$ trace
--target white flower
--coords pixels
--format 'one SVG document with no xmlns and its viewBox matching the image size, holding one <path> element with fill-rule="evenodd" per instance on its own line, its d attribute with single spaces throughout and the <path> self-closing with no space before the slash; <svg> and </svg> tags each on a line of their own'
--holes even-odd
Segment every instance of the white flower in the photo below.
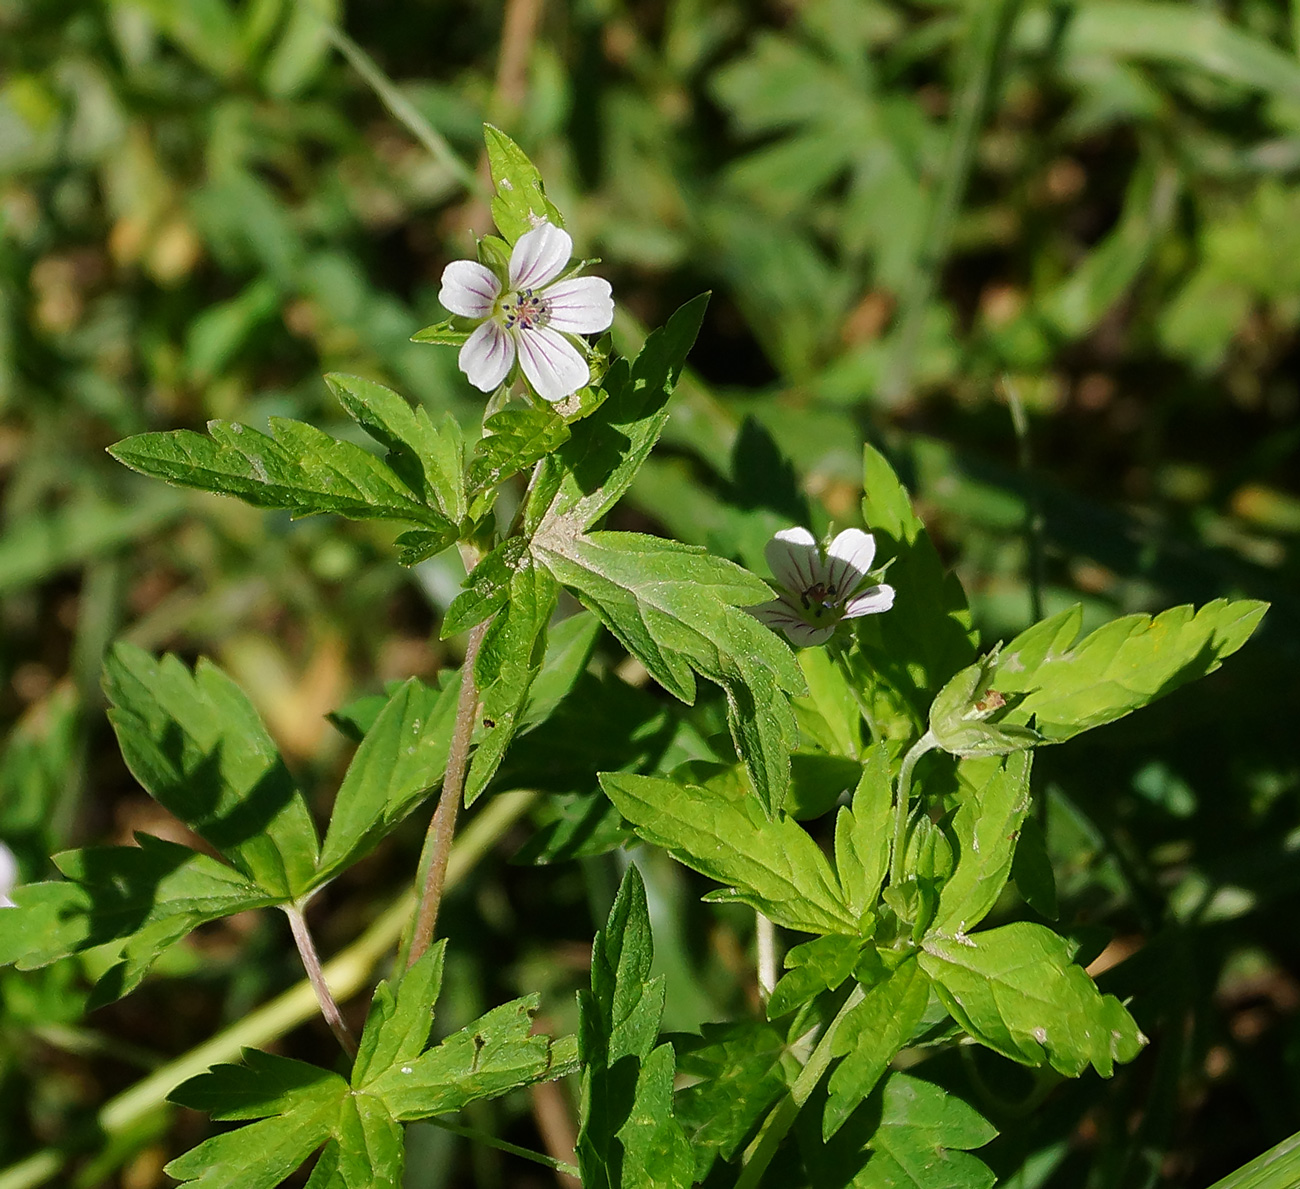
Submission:
<svg viewBox="0 0 1300 1189">
<path fill-rule="evenodd" d="M 9 893 L 15 885 L 19 874 L 16 860 L 12 852 L 4 844 L 0 842 L 0 908 L 11 907 L 16 907 L 14 901 L 9 897 Z"/>
<path fill-rule="evenodd" d="M 482 321 L 461 348 L 458 364 L 473 385 L 485 392 L 492 392 L 506 379 L 517 359 L 532 389 L 547 402 L 558 402 L 587 384 L 591 374 L 586 360 L 569 336 L 603 332 L 613 323 L 613 306 L 610 283 L 597 277 L 572 277 L 558 281 L 572 254 L 572 238 L 563 230 L 545 221 L 519 238 L 512 251 L 505 286 L 489 268 L 473 260 L 452 261 L 443 272 L 439 301 L 454 314 Z"/>
<path fill-rule="evenodd" d="M 838 534 L 823 553 L 810 531 L 798 526 L 777 532 L 764 551 L 777 583 L 778 598 L 748 609 L 771 628 L 783 630 L 794 645 L 818 645 L 829 640 L 843 620 L 886 611 L 893 605 L 895 593 L 891 585 L 871 584 L 870 571 L 875 554 L 874 537 L 858 529 L 847 529 Z"/>
</svg>

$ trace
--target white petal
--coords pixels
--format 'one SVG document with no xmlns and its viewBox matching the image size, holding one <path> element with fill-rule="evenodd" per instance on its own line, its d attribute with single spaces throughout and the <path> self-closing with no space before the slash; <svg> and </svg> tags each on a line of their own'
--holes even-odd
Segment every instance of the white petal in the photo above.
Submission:
<svg viewBox="0 0 1300 1189">
<path fill-rule="evenodd" d="M 449 263 L 443 271 L 439 300 L 443 306 L 454 314 L 472 318 L 485 318 L 490 314 L 501 289 L 499 280 L 488 268 L 474 261 L 460 260 Z"/>
<path fill-rule="evenodd" d="M 882 584 L 871 587 L 849 601 L 844 612 L 845 618 L 855 618 L 889 610 L 893 605 L 895 597 L 895 589 L 888 585 Z"/>
<path fill-rule="evenodd" d="M 512 290 L 538 289 L 557 277 L 567 264 L 572 254 L 572 239 L 565 231 L 548 223 L 544 223 L 520 236 L 513 249 L 509 269 L 510 286 Z"/>
<path fill-rule="evenodd" d="M 852 528 L 840 532 L 828 547 L 828 581 L 840 599 L 850 596 L 866 579 L 875 556 L 875 543 L 872 535 L 861 530 Z"/>
<path fill-rule="evenodd" d="M 584 386 L 590 378 L 590 371 L 587 363 L 572 344 L 559 333 L 549 328 L 520 329 L 517 333 L 520 362 L 524 374 L 538 396 L 549 402 L 558 402 Z"/>
<path fill-rule="evenodd" d="M 783 627 L 784 632 L 793 644 L 797 646 L 809 646 L 823 644 L 831 638 L 839 624 L 835 623 L 816 627 L 800 621 Z"/>
<path fill-rule="evenodd" d="M 7 846 L 0 842 L 0 907 L 15 907 L 14 903 L 8 894 L 17 882 L 18 870 L 15 858 Z"/>
<path fill-rule="evenodd" d="M 763 603 L 742 608 L 771 628 L 783 628 L 792 623 L 804 622 L 791 605 L 784 600 L 779 598 Z"/>
<path fill-rule="evenodd" d="M 824 566 L 814 538 L 807 529 L 799 527 L 778 531 L 765 548 L 765 556 L 777 582 L 791 592 L 802 593 L 817 583 L 822 578 Z"/>
<path fill-rule="evenodd" d="M 461 348 L 458 359 L 460 368 L 475 387 L 486 393 L 494 391 L 506 377 L 515 360 L 515 341 L 497 322 L 489 320 L 478 327 Z"/>
<path fill-rule="evenodd" d="M 550 319 L 549 326 L 558 331 L 579 334 L 597 333 L 608 329 L 612 323 L 614 306 L 609 281 L 595 277 L 576 277 L 550 285 L 542 295 L 546 303 Z"/>
</svg>

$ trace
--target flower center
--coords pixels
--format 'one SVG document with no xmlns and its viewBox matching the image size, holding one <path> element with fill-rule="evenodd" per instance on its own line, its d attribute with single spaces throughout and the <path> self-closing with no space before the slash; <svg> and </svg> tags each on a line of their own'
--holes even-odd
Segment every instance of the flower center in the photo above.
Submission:
<svg viewBox="0 0 1300 1189">
<path fill-rule="evenodd" d="M 836 610 L 837 596 L 836 588 L 832 585 L 818 582 L 803 591 L 801 597 L 803 608 L 817 616 Z"/>
<path fill-rule="evenodd" d="M 504 326 L 508 329 L 538 329 L 546 326 L 551 318 L 550 305 L 542 295 L 531 289 L 523 289 L 503 296 L 500 305 L 500 310 Z"/>
</svg>

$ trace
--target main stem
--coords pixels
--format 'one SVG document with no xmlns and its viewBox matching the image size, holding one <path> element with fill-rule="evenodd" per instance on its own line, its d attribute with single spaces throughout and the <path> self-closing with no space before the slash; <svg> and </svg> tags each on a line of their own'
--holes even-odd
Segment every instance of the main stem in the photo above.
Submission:
<svg viewBox="0 0 1300 1189">
<path fill-rule="evenodd" d="M 413 965 L 426 951 L 433 940 L 460 803 L 462 799 L 471 743 L 478 707 L 478 692 L 475 677 L 475 661 L 491 622 L 490 618 L 471 629 L 461 672 L 461 684 L 454 727 L 442 789 L 425 841 L 420 867 L 423 877 L 423 887 L 412 934 L 407 966 Z"/>
<path fill-rule="evenodd" d="M 927 730 L 907 752 L 901 764 L 896 791 L 894 829 L 890 868 L 890 884 L 896 888 L 903 880 L 903 870 L 906 848 L 907 823 L 909 818 L 911 785 L 914 768 L 921 757 L 938 745 L 933 734 Z"/>
<path fill-rule="evenodd" d="M 351 1057 L 356 1057 L 357 1044 L 346 1024 L 325 978 L 321 963 L 302 909 L 297 904 L 283 906 L 309 982 L 313 988 L 323 1016 L 345 1052 Z"/>
<path fill-rule="evenodd" d="M 866 995 L 860 985 L 855 987 L 823 1035 L 790 1091 L 772 1111 L 764 1122 L 754 1149 L 735 1184 L 735 1189 L 756 1189 L 780 1145 L 832 1061 L 835 1034 L 848 1014 Z"/>
</svg>

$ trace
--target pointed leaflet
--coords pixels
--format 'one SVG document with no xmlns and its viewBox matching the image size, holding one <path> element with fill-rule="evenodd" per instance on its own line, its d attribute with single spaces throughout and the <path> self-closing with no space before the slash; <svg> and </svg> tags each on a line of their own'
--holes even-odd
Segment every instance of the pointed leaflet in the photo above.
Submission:
<svg viewBox="0 0 1300 1189">
<path fill-rule="evenodd" d="M 1191 681 L 1213 671 L 1248 640 L 1267 610 L 1267 604 L 1251 600 L 1217 599 L 1195 612 L 1190 605 L 1177 606 L 1154 617 L 1133 615 L 1114 620 L 1075 644 L 1083 613 L 1078 606 L 1043 621 L 1018 636 L 997 655 L 991 686 L 1013 702 L 1004 719 L 1017 724 L 1031 721 L 1046 742 L 1060 742 L 1090 728 L 1113 721 Z"/>
<path fill-rule="evenodd" d="M 794 947 L 785 955 L 784 964 L 788 971 L 775 986 L 767 1005 L 767 1018 L 774 1020 L 802 1006 L 827 990 L 835 990 L 853 973 L 868 942 L 864 939 L 838 934 L 829 934 Z"/>
<path fill-rule="evenodd" d="M 459 675 L 454 675 L 440 692 L 412 677 L 395 692 L 368 730 L 351 762 L 335 800 L 321 854 L 317 884 L 333 876 L 371 848 L 400 823 L 441 780 L 445 772 L 459 691 Z"/>
<path fill-rule="evenodd" d="M 546 460 L 527 505 L 526 526 L 544 535 L 570 536 L 590 528 L 623 496 L 658 439 L 668 418 L 668 402 L 700 327 L 708 298 L 702 294 L 677 310 L 664 327 L 650 334 L 634 362 L 616 361 L 602 382 L 608 398 L 589 416 L 571 427 L 574 436 Z"/>
<path fill-rule="evenodd" d="M 436 505 L 451 524 L 458 524 L 465 516 L 467 503 L 464 482 L 463 440 L 459 425 L 449 413 L 436 428 L 423 406 L 412 407 L 401 395 L 373 381 L 336 372 L 323 377 L 344 408 L 370 436 L 389 451 L 386 462 L 411 490 L 421 494 L 427 504 Z"/>
<path fill-rule="evenodd" d="M 897 592 L 895 604 L 888 614 L 868 616 L 855 621 L 860 654 L 855 654 L 854 672 L 861 677 L 865 694 L 877 704 L 877 716 L 897 725 L 887 732 L 891 737 L 908 735 L 907 719 L 915 729 L 924 725 L 931 698 L 955 673 L 975 659 L 970 616 L 960 583 L 944 567 L 896 474 L 882 455 L 870 446 L 864 447 L 864 495 L 862 509 L 866 526 L 875 536 L 880 564 L 892 560 L 887 579 Z"/>
<path fill-rule="evenodd" d="M 544 409 L 531 408 L 506 410 L 489 417 L 484 423 L 485 434 L 475 446 L 468 473 L 468 494 L 470 502 L 511 476 L 533 465 L 553 452 L 570 437 L 570 429 L 551 406 Z"/>
<path fill-rule="evenodd" d="M 711 894 L 711 899 L 737 900 L 749 904 L 782 926 L 806 932 L 856 935 L 858 922 L 841 900 L 837 881 L 815 840 L 795 821 L 779 813 L 775 819 L 766 819 L 752 799 L 743 793 L 683 784 L 655 777 L 604 773 L 600 785 L 644 840 L 667 850 L 681 862 L 725 885 L 725 890 Z"/>
<path fill-rule="evenodd" d="M 1115 1062 L 1135 1058 L 1145 1040 L 1119 1000 L 1099 992 L 1084 970 L 1073 962 L 1069 943 L 1041 925 L 1022 922 L 967 936 L 933 932 L 925 937 L 918 960 L 948 1011 L 973 1038 L 1013 1060 L 1032 1066 L 1047 1063 L 1066 1076 L 1078 1076 L 1090 1063 L 1102 1076 L 1111 1076 Z"/>
<path fill-rule="evenodd" d="M 673 1061 L 671 1045 L 655 1047 L 664 1003 L 663 978 L 649 979 L 653 951 L 643 882 L 635 867 L 628 868 L 608 920 L 593 942 L 590 991 L 579 992 L 579 1052 L 582 1066 L 581 1123 L 577 1151 L 584 1189 L 612 1189 L 653 1184 L 664 1189 L 686 1188 L 692 1181 L 692 1156 L 681 1126 L 672 1115 L 671 1094 Z M 647 1182 L 645 1176 L 648 1169 L 660 1180 Z"/>
<path fill-rule="evenodd" d="M 921 1020 L 929 999 L 930 981 L 910 957 L 882 982 L 869 989 L 864 999 L 850 1010 L 834 1037 L 833 1056 L 843 1058 L 831 1074 L 828 1098 L 823 1113 L 823 1137 L 829 1140 L 873 1089 L 897 1053 L 908 1043 Z"/>
<path fill-rule="evenodd" d="M 510 596 L 512 575 L 521 564 L 531 564 L 531 559 L 525 561 L 529 543 L 522 537 L 510 537 L 480 559 L 466 578 L 463 589 L 452 602 L 444 616 L 439 638 L 447 639 L 477 625 L 505 606 Z"/>
<path fill-rule="evenodd" d="M 395 1065 L 400 1066 L 418 1057 L 426 1046 L 434 1017 L 434 1006 L 440 992 L 446 943 L 439 941 L 408 969 L 402 977 L 395 995 L 388 981 L 381 982 L 375 991 L 354 1062 L 352 1080 L 353 1087 L 365 1087 L 373 1078 Z"/>
<path fill-rule="evenodd" d="M 375 455 L 349 442 L 337 440 L 305 423 L 272 417 L 270 436 L 238 423 L 210 421 L 209 437 L 187 430 L 141 434 L 111 446 L 110 454 L 134 470 L 181 486 L 236 496 L 258 507 L 288 509 L 295 517 L 332 512 L 355 519 L 387 519 L 412 522 L 442 533 L 451 527 L 444 516 L 428 504 Z"/>
<path fill-rule="evenodd" d="M 879 1116 L 867 1145 L 874 1153 L 852 1182 L 855 1189 L 993 1189 L 998 1179 L 991 1169 L 968 1151 L 986 1145 L 998 1131 L 958 1097 L 931 1083 L 895 1071 L 885 1080 L 873 1105 Z"/>
<path fill-rule="evenodd" d="M 1019 830 L 1030 805 L 1029 776 L 1032 756 L 1022 751 L 997 764 L 988 779 L 978 790 L 967 790 L 951 827 L 959 849 L 955 871 L 941 891 L 938 910 L 932 926 L 935 930 L 959 935 L 974 927 L 991 910 L 1010 877 Z M 984 761 L 978 770 L 984 770 L 989 762 Z"/>
<path fill-rule="evenodd" d="M 547 626 L 555 606 L 559 589 L 550 573 L 530 557 L 524 557 L 510 576 L 509 599 L 487 630 L 474 668 L 479 690 L 479 730 L 475 736 L 475 749 L 467 775 L 464 796 L 466 806 L 472 804 L 491 782 L 519 726 L 531 685 L 543 663 Z"/>
<path fill-rule="evenodd" d="M 698 1080 L 676 1094 L 675 1112 L 690 1138 L 695 1155 L 695 1180 L 703 1181 L 715 1159 L 732 1160 L 751 1139 L 768 1110 L 797 1076 L 799 1067 L 785 1031 L 770 1024 L 751 1020 L 722 1024 L 703 1024 L 702 1035 L 676 1038 L 678 1073 Z"/>
<path fill-rule="evenodd" d="M 789 781 L 789 756 L 797 735 L 787 695 L 803 690 L 802 676 L 787 645 L 736 604 L 754 603 L 771 596 L 767 585 L 732 563 L 687 546 L 639 534 L 602 532 L 573 537 L 538 534 L 533 549 L 559 581 L 573 590 L 666 689 L 688 703 L 696 696 L 693 670 L 723 687 L 727 697 L 728 721 L 737 749 L 768 814 L 779 808 Z"/>
<path fill-rule="evenodd" d="M 246 877 L 274 896 L 291 900 L 311 886 L 317 863 L 317 839 L 310 813 L 257 714 L 241 690 L 211 662 L 201 659 L 192 674 L 174 655 L 157 660 L 131 645 L 117 644 L 105 661 L 104 689 L 113 706 L 109 714 L 129 769 L 152 796 L 223 854 Z"/>
<path fill-rule="evenodd" d="M 277 899 L 216 859 L 141 833 L 136 847 L 102 847 L 62 853 L 54 858 L 70 882 L 37 884 L 18 889 L 14 897 L 19 907 L 0 912 L 0 963 L 14 962 L 26 970 L 111 941 L 123 941 L 120 960 L 101 977 L 93 997 L 95 1005 L 108 1002 L 133 990 L 162 951 L 201 924 L 236 912 L 277 903 Z"/>
<path fill-rule="evenodd" d="M 243 1065 L 221 1065 L 180 1085 L 171 1096 L 174 1102 L 213 1112 L 214 1118 L 235 1120 L 260 1119 L 249 1126 L 216 1135 L 168 1164 L 165 1172 L 195 1189 L 273 1189 L 300 1167 L 319 1146 L 337 1130 L 341 1107 L 349 1092 L 347 1083 L 339 1076 L 298 1061 L 246 1049 Z"/>
<path fill-rule="evenodd" d="M 491 202 L 493 221 L 501 233 L 511 245 L 522 235 L 544 220 L 558 227 L 564 226 L 561 214 L 546 197 L 540 173 L 515 142 L 494 126 L 484 124 L 484 135 L 489 166 L 497 194 Z"/>
<path fill-rule="evenodd" d="M 873 744 L 866 754 L 862 775 L 853 796 L 851 806 L 842 808 L 837 816 L 835 831 L 835 862 L 844 901 L 855 916 L 860 916 L 875 906 L 888 866 L 893 795 L 890 754 L 887 743 Z"/>
</svg>

